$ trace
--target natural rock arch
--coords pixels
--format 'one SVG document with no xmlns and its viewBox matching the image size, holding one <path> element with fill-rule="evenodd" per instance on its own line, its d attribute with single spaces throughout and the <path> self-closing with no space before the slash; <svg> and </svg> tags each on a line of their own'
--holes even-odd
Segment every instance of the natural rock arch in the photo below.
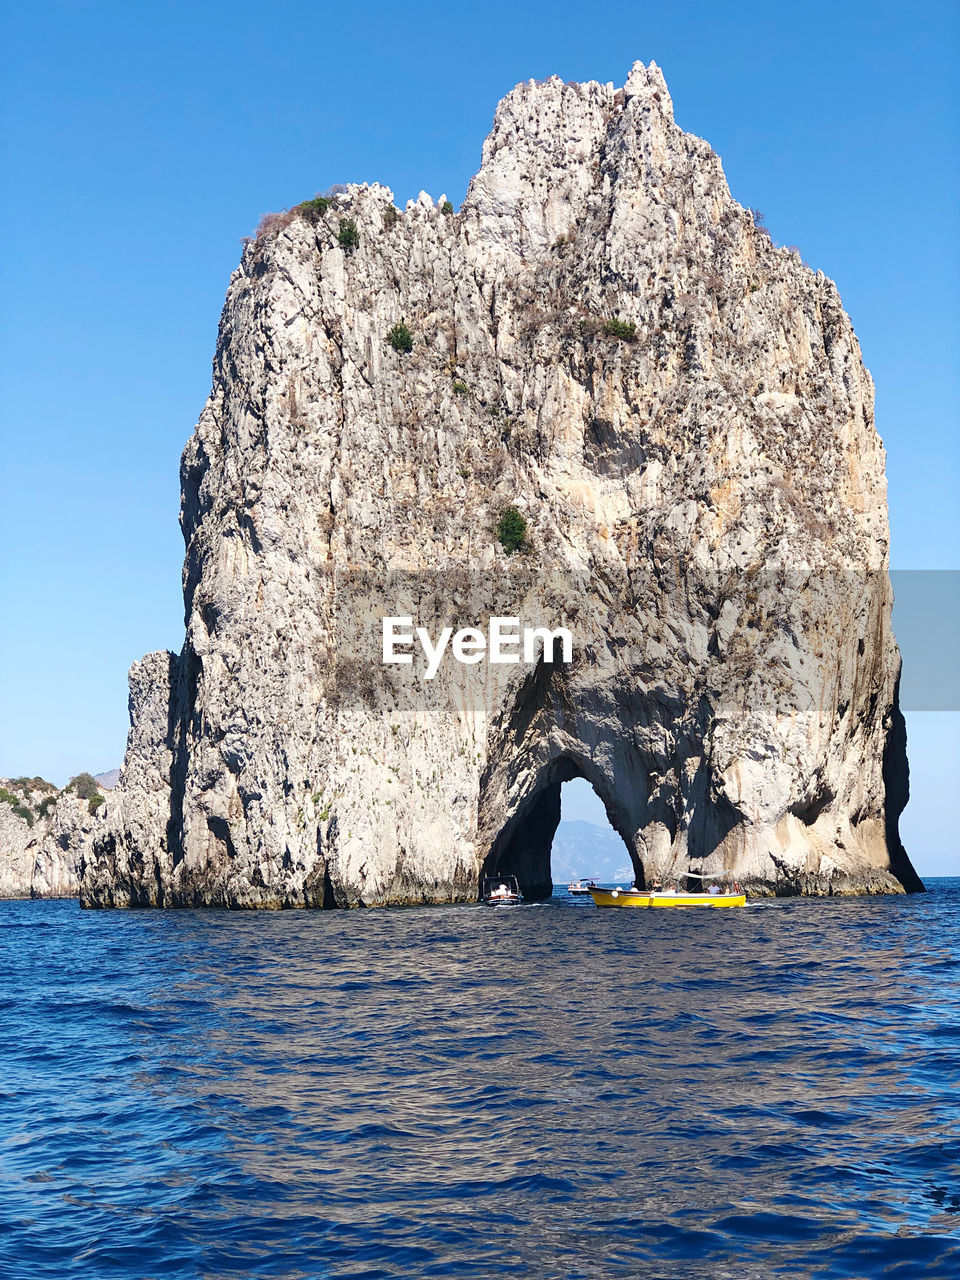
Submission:
<svg viewBox="0 0 960 1280">
<path fill-rule="evenodd" d="M 492 844 L 481 868 L 481 876 L 511 874 L 517 877 L 526 900 L 549 898 L 552 894 L 551 849 L 561 817 L 561 790 L 564 783 L 580 777 L 589 781 L 604 804 L 610 818 L 611 807 L 604 797 L 610 791 L 596 776 L 588 761 L 568 754 L 553 758 L 542 770 L 533 790 L 522 798 Z M 623 832 L 611 819 L 611 824 L 621 837 L 639 883 L 643 878 L 643 864 Z M 483 819 L 483 801 L 481 797 L 481 823 Z"/>
<path fill-rule="evenodd" d="M 710 797 L 710 769 L 705 759 L 713 725 L 710 705 L 702 698 L 690 718 L 690 709 L 597 679 L 597 669 L 567 669 L 557 663 L 540 663 L 518 692 L 510 715 L 495 737 L 490 752 L 491 764 L 481 780 L 478 810 L 478 841 L 484 875 L 499 872 L 516 874 L 526 897 L 545 898 L 551 893 L 550 850 L 560 818 L 561 786 L 576 777 L 585 778 L 603 803 L 609 823 L 623 841 L 639 885 L 648 877 L 680 875 L 691 859 L 706 866 L 740 819 L 723 793 Z M 661 728 L 664 750 L 650 750 Z"/>
</svg>

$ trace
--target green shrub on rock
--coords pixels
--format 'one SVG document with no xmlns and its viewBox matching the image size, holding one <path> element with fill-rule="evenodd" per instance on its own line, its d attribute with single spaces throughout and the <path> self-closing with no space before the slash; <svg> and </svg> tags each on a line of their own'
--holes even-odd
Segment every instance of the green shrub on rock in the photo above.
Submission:
<svg viewBox="0 0 960 1280">
<path fill-rule="evenodd" d="M 523 550 L 527 543 L 526 537 L 527 529 L 526 521 L 516 507 L 508 506 L 501 511 L 496 528 L 496 535 L 501 544 L 508 555 Z"/>
<path fill-rule="evenodd" d="M 614 317 L 606 320 L 603 325 L 603 331 L 605 335 L 624 341 L 633 342 L 637 340 L 637 326 L 632 322 L 626 322 Z"/>
<path fill-rule="evenodd" d="M 395 324 L 386 335 L 386 342 L 400 354 L 409 353 L 413 350 L 413 334 L 402 321 Z"/>
<path fill-rule="evenodd" d="M 307 201 L 303 202 L 294 207 L 292 212 L 304 218 L 312 224 L 317 224 L 330 207 L 331 201 L 325 197 L 319 196 Z"/>
<path fill-rule="evenodd" d="M 339 224 L 338 241 L 340 245 L 347 253 L 351 253 L 359 246 L 360 240 L 356 222 L 350 218 L 342 217 Z"/>
<path fill-rule="evenodd" d="M 33 828 L 35 820 L 34 815 L 30 808 L 22 802 L 20 797 L 5 788 L 0 788 L 0 803 L 5 803 L 10 805 L 15 815 L 25 821 L 29 828 Z"/>
<path fill-rule="evenodd" d="M 454 209 L 452 203 L 448 200 L 443 202 L 441 209 L 441 213 L 446 216 L 450 216 L 454 214 Z"/>
<path fill-rule="evenodd" d="M 100 794 L 97 782 L 88 772 L 82 772 L 71 779 L 65 790 L 71 791 L 81 799 L 89 800 Z"/>
</svg>

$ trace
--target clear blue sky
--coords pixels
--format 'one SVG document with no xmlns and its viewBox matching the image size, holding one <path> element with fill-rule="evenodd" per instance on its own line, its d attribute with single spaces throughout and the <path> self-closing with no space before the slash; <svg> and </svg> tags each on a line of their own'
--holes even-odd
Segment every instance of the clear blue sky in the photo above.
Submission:
<svg viewBox="0 0 960 1280">
<path fill-rule="evenodd" d="M 506 3 L 325 5 L 302 0 L 6 2 L 2 19 L 3 236 L 0 242 L 3 610 L 0 644 L 0 774 L 41 773 L 61 782 L 81 768 L 103 769 L 120 762 L 126 730 L 125 669 L 142 652 L 182 644 L 177 459 L 207 394 L 219 307 L 243 237 L 266 210 L 282 208 L 338 181 L 383 180 L 403 201 L 421 190 L 462 199 L 498 99 L 519 80 L 550 75 L 622 83 L 633 59 L 655 60 L 665 69 L 680 125 L 707 138 L 721 156 L 736 199 L 763 210 L 776 241 L 799 245 L 806 260 L 836 279 L 878 385 L 878 424 L 888 447 L 895 562 L 903 567 L 958 567 L 957 298 L 958 7 L 953 3 L 639 4 Z M 956 716 L 930 712 L 911 718 L 916 762 L 928 757 L 960 781 Z M 936 786 L 911 818 L 929 848 L 940 827 Z"/>
</svg>

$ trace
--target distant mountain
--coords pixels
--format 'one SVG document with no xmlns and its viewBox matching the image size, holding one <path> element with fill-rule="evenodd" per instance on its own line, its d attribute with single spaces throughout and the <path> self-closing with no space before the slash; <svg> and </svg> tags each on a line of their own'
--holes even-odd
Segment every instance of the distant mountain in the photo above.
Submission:
<svg viewBox="0 0 960 1280">
<path fill-rule="evenodd" d="M 105 772 L 94 776 L 97 783 L 103 788 L 108 790 L 114 788 L 117 784 L 120 773 L 120 768 L 115 768 Z"/>
<path fill-rule="evenodd" d="M 613 829 L 580 820 L 560 822 L 554 839 L 551 855 L 552 876 L 555 883 L 563 883 L 582 877 L 591 876 L 602 882 L 632 880 L 633 872 L 628 852 L 621 838 Z"/>
</svg>

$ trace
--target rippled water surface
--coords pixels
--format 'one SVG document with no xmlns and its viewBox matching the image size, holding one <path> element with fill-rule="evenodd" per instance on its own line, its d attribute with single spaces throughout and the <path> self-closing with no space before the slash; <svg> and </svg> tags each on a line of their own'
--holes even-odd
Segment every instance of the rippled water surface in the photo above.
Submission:
<svg viewBox="0 0 960 1280">
<path fill-rule="evenodd" d="M 604 911 L 568 898 L 520 909 L 447 908 L 339 913 L 81 912 L 74 903 L 0 903 L 1 1274 L 5 1277 L 557 1277 L 948 1277 L 960 1274 L 960 880 L 934 882 L 927 896 L 847 901 L 786 900 L 711 912 Z"/>
</svg>

